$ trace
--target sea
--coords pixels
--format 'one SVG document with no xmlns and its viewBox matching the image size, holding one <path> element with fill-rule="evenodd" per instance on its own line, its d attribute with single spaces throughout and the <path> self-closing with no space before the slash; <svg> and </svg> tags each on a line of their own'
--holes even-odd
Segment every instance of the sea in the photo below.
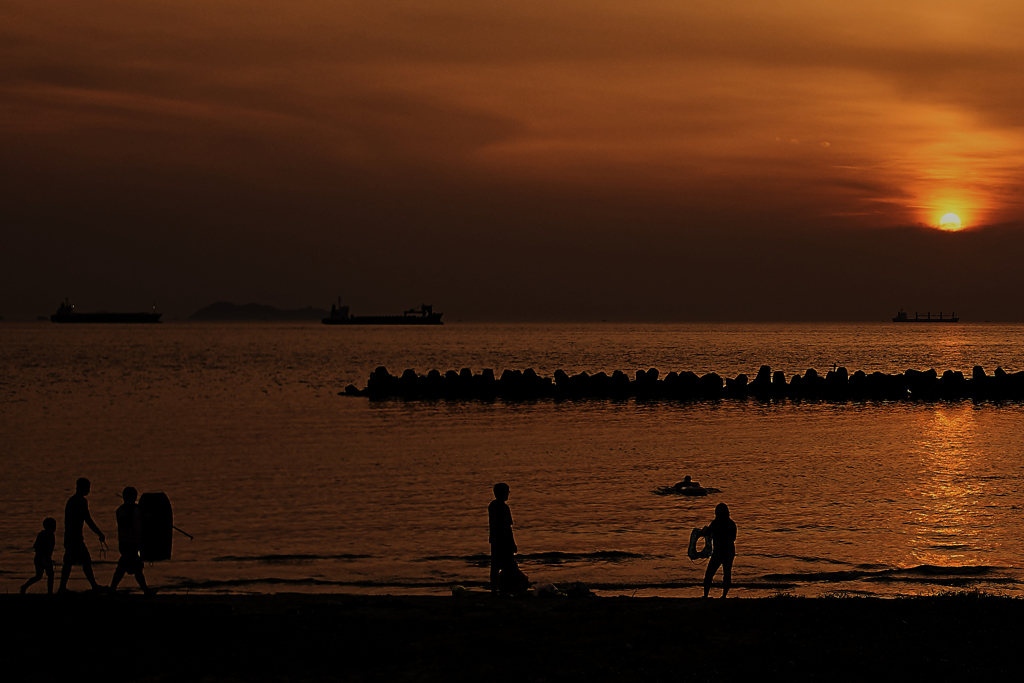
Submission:
<svg viewBox="0 0 1024 683">
<path fill-rule="evenodd" d="M 378 400 L 343 395 L 349 383 L 362 388 L 376 366 L 392 371 L 533 369 L 541 375 L 647 370 L 754 375 L 763 363 L 790 376 L 811 368 L 873 371 L 1023 369 L 1024 326 L 999 324 L 448 324 L 438 327 L 344 327 L 307 323 L 167 323 L 156 325 L 0 324 L 0 590 L 13 594 L 33 572 L 33 542 L 46 516 L 58 519 L 56 560 L 59 572 L 64 506 L 79 476 L 92 480 L 88 505 L 110 548 L 86 530 L 98 580 L 108 583 L 117 559 L 115 513 L 124 486 L 168 494 L 178 532 L 171 559 L 146 566 L 148 583 L 170 593 L 318 593 L 447 594 L 456 586 L 483 592 L 488 578 L 487 508 L 495 482 L 508 483 L 520 566 L 534 583 L 582 583 L 599 595 L 698 597 L 706 565 L 686 557 L 690 531 L 712 521 L 716 504 L 727 503 L 739 530 L 731 596 L 920 595 L 966 591 L 1018 597 L 1024 588 L 1023 403 L 934 400 L 930 402 L 743 400 Z M 663 492 L 686 475 L 716 491 L 703 498 Z M 74 592 L 89 588 L 77 566 L 68 585 Z"/>
</svg>

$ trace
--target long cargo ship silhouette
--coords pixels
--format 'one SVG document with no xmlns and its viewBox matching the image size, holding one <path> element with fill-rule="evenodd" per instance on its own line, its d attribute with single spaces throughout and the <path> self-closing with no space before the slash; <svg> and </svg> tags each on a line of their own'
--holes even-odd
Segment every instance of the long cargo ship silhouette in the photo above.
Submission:
<svg viewBox="0 0 1024 683">
<path fill-rule="evenodd" d="M 920 317 L 917 311 L 912 319 L 901 308 L 896 317 L 892 318 L 892 322 L 905 323 L 955 323 L 960 321 L 955 312 L 949 317 L 945 317 L 941 311 L 936 319 L 932 317 L 930 312 L 926 313 L 926 317 Z"/>
<path fill-rule="evenodd" d="M 129 312 L 125 313 L 100 311 L 83 313 L 76 311 L 74 306 L 67 298 L 59 307 L 56 313 L 50 316 L 51 322 L 58 323 L 159 323 L 162 313 L 156 312 Z"/>
<path fill-rule="evenodd" d="M 441 317 L 444 313 L 434 313 L 431 305 L 423 304 L 418 308 L 408 310 L 399 315 L 360 316 L 350 315 L 348 306 L 342 306 L 339 296 L 338 304 L 332 304 L 330 315 L 322 319 L 322 323 L 328 325 L 442 325 Z"/>
</svg>

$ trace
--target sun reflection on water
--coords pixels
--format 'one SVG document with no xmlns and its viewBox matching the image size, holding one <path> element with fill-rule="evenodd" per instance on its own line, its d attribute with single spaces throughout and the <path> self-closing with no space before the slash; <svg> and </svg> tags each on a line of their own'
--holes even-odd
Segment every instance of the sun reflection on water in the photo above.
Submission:
<svg viewBox="0 0 1024 683">
<path fill-rule="evenodd" d="M 978 564 L 978 550 L 986 550 L 985 530 L 989 517 L 979 505 L 985 491 L 985 480 L 977 476 L 977 463 L 986 459 L 975 442 L 975 419 L 973 406 L 941 406 L 928 413 L 922 412 L 914 444 L 921 467 L 918 476 L 910 480 L 918 483 L 918 489 L 905 491 L 910 507 L 907 523 L 910 527 L 904 567 L 917 565 L 958 566 Z"/>
</svg>

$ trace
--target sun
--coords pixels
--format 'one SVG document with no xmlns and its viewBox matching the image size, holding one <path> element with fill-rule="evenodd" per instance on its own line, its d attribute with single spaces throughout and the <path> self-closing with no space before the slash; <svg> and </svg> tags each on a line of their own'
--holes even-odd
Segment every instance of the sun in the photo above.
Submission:
<svg viewBox="0 0 1024 683">
<path fill-rule="evenodd" d="M 962 225 L 960 217 L 956 214 L 952 213 L 947 213 L 940 218 L 939 223 L 939 228 L 943 230 L 954 231 L 961 229 Z"/>
</svg>

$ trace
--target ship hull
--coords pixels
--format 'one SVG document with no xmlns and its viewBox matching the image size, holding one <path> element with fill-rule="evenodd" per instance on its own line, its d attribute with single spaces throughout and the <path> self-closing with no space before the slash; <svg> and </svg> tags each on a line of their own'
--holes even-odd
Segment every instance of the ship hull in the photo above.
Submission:
<svg viewBox="0 0 1024 683">
<path fill-rule="evenodd" d="M 893 318 L 892 321 L 898 323 L 955 323 L 959 322 L 959 318 L 958 318 L 926 319 L 928 318 L 923 319 L 919 318 L 915 319 L 903 319 Z"/>
<path fill-rule="evenodd" d="M 121 313 L 98 312 L 94 313 L 57 313 L 50 316 L 51 323 L 105 323 L 109 324 L 126 323 L 159 323 L 162 313 Z"/>
<path fill-rule="evenodd" d="M 947 317 L 941 311 L 938 317 L 932 317 L 929 312 L 923 319 L 917 312 L 912 319 L 901 307 L 896 317 L 892 317 L 892 322 L 897 323 L 955 323 L 959 322 L 959 318 L 954 314 Z"/>
<path fill-rule="evenodd" d="M 326 325 L 442 325 L 441 314 L 433 314 L 428 316 L 351 316 L 347 318 L 335 317 L 322 318 L 322 323 Z"/>
</svg>

